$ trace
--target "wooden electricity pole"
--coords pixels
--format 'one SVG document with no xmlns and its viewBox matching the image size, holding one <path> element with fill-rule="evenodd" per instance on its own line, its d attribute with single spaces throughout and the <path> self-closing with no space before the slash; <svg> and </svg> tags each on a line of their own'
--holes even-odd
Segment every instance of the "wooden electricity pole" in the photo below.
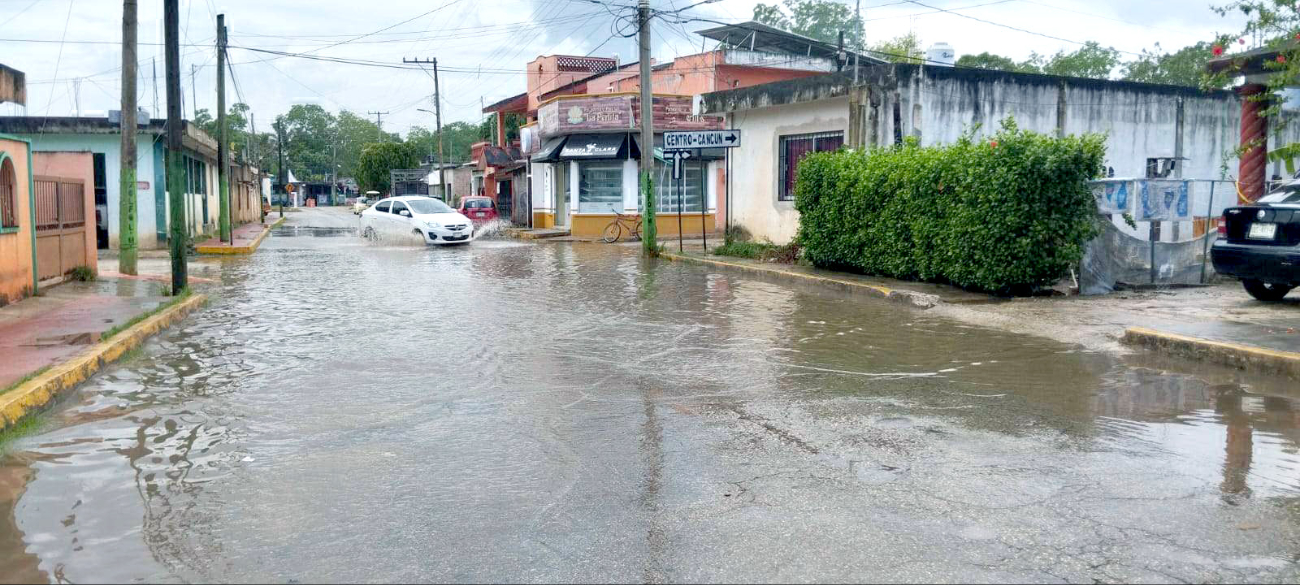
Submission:
<svg viewBox="0 0 1300 585">
<path fill-rule="evenodd" d="M 164 0 L 165 72 L 167 113 L 166 122 L 166 177 L 169 206 L 169 244 L 171 260 L 171 291 L 173 295 L 182 295 L 187 287 L 187 238 L 185 203 L 185 183 L 182 146 L 184 120 L 182 111 L 179 39 L 179 0 Z"/>
<path fill-rule="evenodd" d="M 229 192 L 229 161 L 226 108 L 225 99 L 226 29 L 224 22 L 224 14 L 217 14 L 217 81 L 218 163 L 219 208 L 219 228 L 221 241 L 233 244 Z"/>
<path fill-rule="evenodd" d="M 119 207 L 119 273 L 131 275 L 137 275 L 137 170 L 137 51 L 138 5 L 137 0 L 124 0 L 123 25 L 121 115 L 120 123 L 121 141 Z"/>
<path fill-rule="evenodd" d="M 657 237 L 656 200 L 653 184 L 652 173 L 654 166 L 654 150 L 652 108 L 652 90 L 650 16 L 649 0 L 638 0 L 640 92 L 641 142 L 641 168 L 640 187 L 643 193 L 644 206 L 643 213 L 643 248 L 646 253 L 653 255 L 658 254 Z"/>
<path fill-rule="evenodd" d="M 441 132 L 440 97 L 437 58 L 423 60 L 417 59 L 408 60 L 404 58 L 402 63 L 432 64 L 433 70 L 433 78 L 435 86 L 434 101 L 438 152 L 437 161 L 437 171 L 439 175 L 441 193 L 445 203 L 452 204 L 451 198 L 448 194 L 445 177 L 442 166 L 444 161 L 443 146 L 443 136 Z"/>
</svg>

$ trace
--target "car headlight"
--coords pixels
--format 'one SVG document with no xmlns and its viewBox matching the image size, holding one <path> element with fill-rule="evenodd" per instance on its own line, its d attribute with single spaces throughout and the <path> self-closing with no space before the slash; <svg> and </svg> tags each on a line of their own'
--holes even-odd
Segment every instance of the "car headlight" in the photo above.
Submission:
<svg viewBox="0 0 1300 585">
<path fill-rule="evenodd" d="M 432 221 L 428 221 L 427 223 L 426 221 L 426 227 L 431 228 L 429 229 L 441 228 L 442 226 L 440 223 Z"/>
</svg>

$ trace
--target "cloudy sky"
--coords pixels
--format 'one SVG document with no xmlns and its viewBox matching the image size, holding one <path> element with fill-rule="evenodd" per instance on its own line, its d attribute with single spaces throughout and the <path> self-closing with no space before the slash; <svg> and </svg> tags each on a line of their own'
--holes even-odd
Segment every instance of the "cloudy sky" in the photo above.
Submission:
<svg viewBox="0 0 1300 585">
<path fill-rule="evenodd" d="M 635 40 L 615 35 L 617 18 L 631 13 L 632 0 L 384 0 L 180 0 L 184 92 L 186 117 L 193 112 L 192 92 L 198 95 L 198 107 L 215 107 L 215 14 L 225 13 L 239 94 L 252 108 L 260 130 L 295 103 L 317 103 L 333 111 L 345 109 L 361 114 L 384 110 L 384 129 L 404 132 L 414 125 L 432 126 L 432 116 L 418 109 L 432 109 L 433 82 L 427 72 L 327 62 L 255 52 L 251 48 L 399 65 L 404 57 L 438 57 L 445 122 L 481 120 L 481 106 L 524 91 L 523 66 L 537 54 L 616 55 L 624 62 L 636 60 Z M 1210 0 L 861 0 L 869 43 L 915 31 L 925 44 L 947 41 L 961 54 L 988 51 L 1018 58 L 1076 48 L 1075 42 L 1092 40 L 1135 54 L 1158 43 L 1168 51 L 1240 28 L 1240 19 L 1225 19 L 1212 12 Z M 0 62 L 27 73 L 28 106 L 0 105 L 0 114 L 70 115 L 79 107 L 88 116 L 119 107 L 121 0 L 0 0 Z M 153 111 L 164 109 L 161 0 L 140 0 L 140 105 Z M 714 25 L 705 21 L 657 27 L 654 55 L 658 61 L 700 52 L 703 39 L 693 32 Z M 740 22 L 750 18 L 755 0 L 720 0 L 685 10 L 686 15 L 715 21 Z M 667 10 L 689 6 L 697 0 L 652 0 L 652 7 Z M 158 69 L 158 109 L 154 108 L 153 60 Z M 239 100 L 231 83 L 227 100 Z"/>
</svg>

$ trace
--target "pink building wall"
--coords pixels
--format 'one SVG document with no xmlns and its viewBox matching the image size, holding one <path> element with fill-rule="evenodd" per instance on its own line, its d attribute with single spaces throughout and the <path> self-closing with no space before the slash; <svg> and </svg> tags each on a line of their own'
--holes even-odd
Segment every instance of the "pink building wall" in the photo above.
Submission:
<svg viewBox="0 0 1300 585">
<path fill-rule="evenodd" d="M 86 266 L 97 272 L 97 245 L 95 233 L 95 212 L 93 155 L 89 152 L 44 151 L 33 153 L 33 175 L 83 180 L 85 198 L 84 200 L 86 224 L 85 251 Z M 109 216 L 116 217 L 112 212 Z"/>
</svg>

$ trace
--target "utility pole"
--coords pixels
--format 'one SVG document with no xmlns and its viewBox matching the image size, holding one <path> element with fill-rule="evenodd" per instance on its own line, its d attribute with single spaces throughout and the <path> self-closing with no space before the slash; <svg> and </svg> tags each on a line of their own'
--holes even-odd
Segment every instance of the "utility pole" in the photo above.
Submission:
<svg viewBox="0 0 1300 585">
<path fill-rule="evenodd" d="M 197 64 L 191 64 L 191 96 L 193 116 L 192 120 L 197 121 L 197 116 L 198 110 L 196 84 L 197 70 Z"/>
<path fill-rule="evenodd" d="M 186 252 L 187 242 L 185 203 L 185 183 L 182 150 L 183 124 L 179 40 L 179 0 L 164 0 L 165 73 L 167 106 L 166 129 L 167 148 L 166 153 L 166 177 L 170 212 L 169 216 L 170 228 L 169 242 L 172 278 L 171 287 L 173 295 L 180 295 L 186 290 L 188 281 Z"/>
<path fill-rule="evenodd" d="M 433 76 L 435 87 L 434 101 L 435 109 L 435 119 L 438 151 L 437 156 L 437 170 L 440 180 L 440 188 L 443 199 L 446 203 L 451 204 L 451 198 L 448 196 L 445 175 L 442 168 L 444 159 L 443 148 L 443 136 L 441 132 L 440 101 L 440 95 L 438 69 L 436 58 L 423 60 L 416 59 L 408 60 L 404 58 L 402 63 L 415 63 L 420 64 L 427 63 L 431 63 L 433 68 Z"/>
<path fill-rule="evenodd" d="M 640 185 L 644 202 L 643 219 L 643 249 L 647 254 L 654 255 L 658 253 L 657 238 L 656 205 L 652 174 L 654 163 L 652 104 L 651 42 L 650 23 L 651 14 L 648 0 L 638 0 L 640 92 L 641 142 L 641 176 Z"/>
<path fill-rule="evenodd" d="M 286 189 L 285 190 L 287 178 L 284 160 L 284 152 L 283 145 L 284 144 L 282 119 L 277 118 L 274 125 L 277 136 L 278 162 L 278 167 L 277 180 L 281 187 L 282 195 L 279 207 L 280 217 L 284 219 L 284 200 L 287 199 L 288 193 Z"/>
<path fill-rule="evenodd" d="M 376 116 L 377 134 L 377 139 L 383 143 L 382 126 L 382 116 L 391 113 L 389 112 L 371 112 L 367 111 L 368 115 L 372 115 Z"/>
<path fill-rule="evenodd" d="M 137 135 L 137 49 L 138 5 L 137 0 L 123 0 L 123 27 L 121 115 L 121 138 L 119 218 L 119 273 L 130 275 L 137 275 L 137 255 L 138 244 L 136 230 L 137 200 L 137 179 L 136 175 L 137 153 L 136 143 Z"/>
<path fill-rule="evenodd" d="M 217 14 L 217 82 L 218 164 L 219 207 L 219 228 L 221 241 L 233 244 L 229 189 L 229 169 L 228 134 L 225 97 L 226 33 L 223 14 Z"/>
<path fill-rule="evenodd" d="M 334 139 L 332 142 L 331 183 L 330 204 L 332 205 L 336 204 L 337 192 L 337 170 L 338 166 L 337 161 L 338 133 L 336 128 Z"/>
</svg>

